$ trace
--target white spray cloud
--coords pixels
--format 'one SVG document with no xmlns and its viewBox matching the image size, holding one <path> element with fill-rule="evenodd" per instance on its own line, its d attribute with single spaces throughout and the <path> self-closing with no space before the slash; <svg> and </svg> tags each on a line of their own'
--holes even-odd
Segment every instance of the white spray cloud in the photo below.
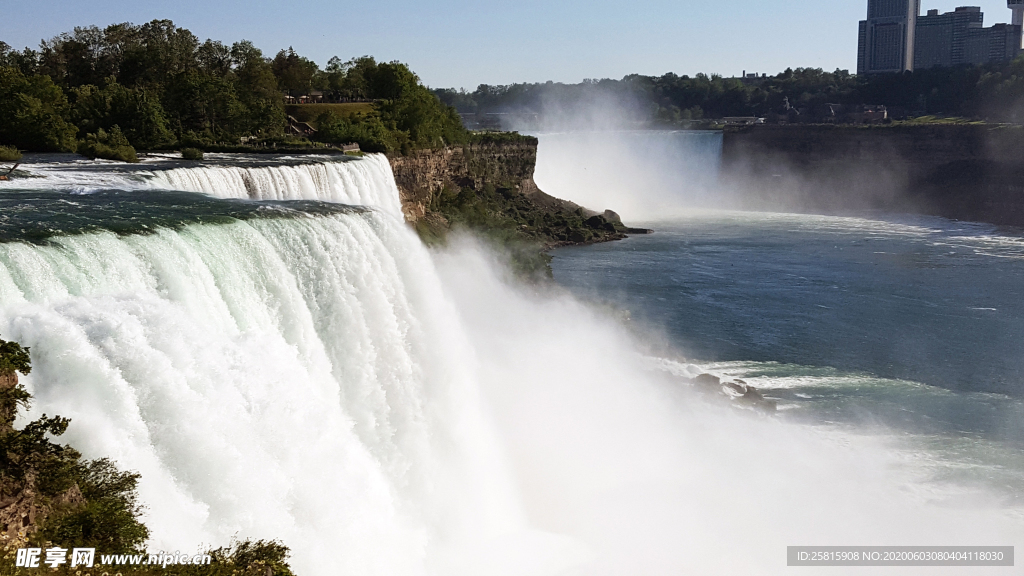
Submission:
<svg viewBox="0 0 1024 576">
<path fill-rule="evenodd" d="M 717 182 L 722 140 L 721 133 L 694 131 L 593 131 L 541 134 L 535 179 L 539 187 L 547 193 L 599 211 L 610 209 L 620 214 L 627 223 L 665 220 L 702 208 L 725 208 L 733 205 L 733 199 L 725 194 Z"/>
</svg>

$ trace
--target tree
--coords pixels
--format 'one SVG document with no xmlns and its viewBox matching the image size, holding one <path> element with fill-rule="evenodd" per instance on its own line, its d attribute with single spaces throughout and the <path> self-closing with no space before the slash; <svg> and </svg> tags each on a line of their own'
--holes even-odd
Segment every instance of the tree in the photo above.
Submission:
<svg viewBox="0 0 1024 576">
<path fill-rule="evenodd" d="M 98 129 L 110 130 L 114 125 L 119 126 L 133 147 L 144 149 L 155 149 L 171 145 L 175 139 L 169 128 L 162 105 L 148 90 L 140 88 L 132 89 L 126 88 L 111 77 L 102 89 L 89 85 L 74 89 L 75 105 L 72 111 L 72 116 L 81 133 L 96 133 Z"/>
<path fill-rule="evenodd" d="M 99 158 L 134 163 L 138 162 L 136 151 L 131 145 L 118 126 L 114 125 L 109 132 L 101 128 L 94 134 L 87 134 L 78 147 L 78 153 L 91 159 Z"/>
<path fill-rule="evenodd" d="M 276 56 L 271 64 L 273 72 L 278 81 L 278 86 L 280 90 L 288 92 L 292 96 L 306 95 L 313 87 L 313 81 L 319 69 L 316 63 L 300 56 L 291 47 L 287 50 L 281 50 Z"/>
<path fill-rule="evenodd" d="M 208 74 L 222 77 L 227 76 L 231 73 L 233 64 L 232 54 L 230 49 L 219 41 L 213 41 L 209 39 L 198 48 L 196 57 L 200 70 Z"/>
<path fill-rule="evenodd" d="M 389 63 L 383 63 L 363 73 L 366 79 L 369 91 L 369 96 L 374 99 L 390 100 L 394 101 L 401 100 L 403 96 L 410 95 L 419 86 L 419 78 L 405 65 L 397 61 Z"/>
<path fill-rule="evenodd" d="M 340 79 L 340 90 L 343 97 L 351 99 L 371 99 L 369 79 L 376 70 L 377 66 L 376 60 L 368 55 L 352 59 L 340 65 L 345 77 Z"/>
<path fill-rule="evenodd" d="M 0 143 L 13 145 L 19 148 L 37 151 L 74 151 L 77 129 L 66 121 L 69 109 L 68 101 L 61 89 L 47 76 L 26 76 L 16 68 L 0 66 Z"/>
<path fill-rule="evenodd" d="M 137 489 L 141 474 L 121 471 L 108 458 L 77 463 L 71 470 L 71 476 L 86 502 L 69 510 L 62 510 L 44 523 L 39 532 L 39 539 L 76 547 L 90 546 L 111 553 L 141 552 L 149 536 L 149 529 L 138 520 L 144 509 L 138 501 Z"/>
<path fill-rule="evenodd" d="M 403 134 L 399 134 L 387 128 L 378 116 L 374 115 L 369 116 L 357 115 L 353 117 L 341 117 L 331 112 L 327 112 L 319 117 L 317 121 L 319 128 L 315 138 L 322 142 L 335 144 L 358 143 L 361 150 L 368 152 L 388 152 L 399 149 L 401 145 L 408 138 Z"/>
<path fill-rule="evenodd" d="M 188 30 L 178 28 L 169 20 L 155 20 L 138 27 L 127 25 L 122 29 L 121 45 L 119 49 L 121 56 L 121 63 L 118 81 L 127 86 L 137 86 L 141 85 L 161 87 L 167 84 L 174 77 L 196 70 L 199 66 L 196 58 L 199 45 L 198 38 Z"/>
<path fill-rule="evenodd" d="M 215 141 L 222 137 L 235 137 L 235 123 L 239 115 L 244 114 L 244 108 L 240 101 L 230 80 L 197 71 L 189 71 L 170 78 L 164 97 L 164 104 L 170 121 L 176 132 L 181 135 L 190 132 L 202 134 Z"/>
<path fill-rule="evenodd" d="M 281 133 L 285 124 L 285 116 L 281 97 L 271 65 L 263 56 L 262 52 L 249 41 L 241 41 L 232 46 L 231 53 L 238 94 L 241 101 L 247 109 L 236 128 L 237 133 L 248 135 L 259 135 L 272 136 Z"/>
</svg>

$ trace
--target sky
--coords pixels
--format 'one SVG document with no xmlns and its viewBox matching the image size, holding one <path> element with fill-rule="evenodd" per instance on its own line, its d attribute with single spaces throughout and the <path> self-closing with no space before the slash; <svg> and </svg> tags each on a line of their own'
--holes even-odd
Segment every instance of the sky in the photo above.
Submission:
<svg viewBox="0 0 1024 576">
<path fill-rule="evenodd" d="M 772 3 L 752 0 L 634 0 L 630 2 L 601 0 L 499 0 L 495 1 L 441 0 L 431 2 L 399 0 L 293 2 L 254 0 L 86 0 L 35 0 L 28 2 L 6 2 L 0 22 L 0 39 L 15 47 L 37 46 L 40 40 L 80 26 L 169 19 L 203 39 L 210 38 L 228 43 L 249 39 L 270 56 L 288 46 L 323 65 L 335 54 L 343 59 L 370 54 L 380 60 L 406 62 L 428 86 L 474 89 L 480 84 L 508 84 L 518 82 L 578 82 L 586 78 L 618 78 L 634 73 L 649 75 L 711 73 L 734 76 L 746 71 L 774 74 L 788 67 L 856 69 L 857 22 L 866 15 L 866 0 L 790 0 Z M 922 0 L 922 12 L 933 7 L 945 12 L 964 4 L 981 5 L 987 25 L 1010 20 L 1005 1 L 986 0 L 974 3 Z"/>
</svg>

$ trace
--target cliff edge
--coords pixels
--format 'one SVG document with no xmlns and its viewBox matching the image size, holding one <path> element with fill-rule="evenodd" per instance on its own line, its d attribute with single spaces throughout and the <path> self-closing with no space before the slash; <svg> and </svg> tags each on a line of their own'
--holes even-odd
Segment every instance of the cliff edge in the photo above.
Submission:
<svg viewBox="0 0 1024 576">
<path fill-rule="evenodd" d="M 539 189 L 534 180 L 537 152 L 537 138 L 510 133 L 476 135 L 470 144 L 440 149 L 420 150 L 401 156 L 388 156 L 400 191 L 404 215 L 427 243 L 443 242 L 450 231 L 461 228 L 473 231 L 511 253 L 513 264 L 519 271 L 534 274 L 539 269 L 547 270 L 548 257 L 542 252 L 557 246 L 603 242 L 625 238 L 627 233 L 645 233 L 650 231 L 626 227 L 614 212 L 594 212 L 571 202 L 552 197 Z"/>
</svg>

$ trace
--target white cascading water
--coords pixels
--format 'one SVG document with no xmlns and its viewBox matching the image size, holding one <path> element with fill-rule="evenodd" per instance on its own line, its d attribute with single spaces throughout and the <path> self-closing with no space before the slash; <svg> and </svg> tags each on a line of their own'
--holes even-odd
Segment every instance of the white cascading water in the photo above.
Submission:
<svg viewBox="0 0 1024 576">
<path fill-rule="evenodd" d="M 354 205 L 373 206 L 399 215 L 401 208 L 397 187 L 386 156 L 379 154 L 370 154 L 358 160 L 266 167 L 186 167 L 154 172 L 152 184 L 158 188 L 204 193 L 218 197 L 263 200 L 315 200 Z"/>
<path fill-rule="evenodd" d="M 786 545 L 1012 545 L 1022 525 L 982 498 L 960 507 L 930 505 L 941 497 L 920 480 L 915 465 L 868 440 L 830 435 L 712 408 L 689 397 L 639 353 L 636 341 L 612 321 L 567 297 L 532 295 L 507 282 L 482 250 L 469 243 L 445 253 L 430 254 L 401 220 L 392 176 L 388 170 L 356 185 L 384 199 L 382 210 L 356 214 L 192 225 L 147 235 L 96 233 L 54 239 L 50 245 L 0 244 L 0 334 L 31 347 L 35 369 L 25 382 L 37 399 L 29 417 L 57 413 L 74 419 L 65 439 L 90 457 L 112 457 L 125 469 L 140 471 L 153 549 L 189 551 L 238 537 L 280 539 L 293 549 L 293 567 L 300 576 L 336 575 L 784 574 Z M 250 168 L 235 173 L 249 196 L 304 199 L 303 176 L 288 179 Z M 217 188 L 229 177 L 222 169 L 188 168 L 154 177 L 196 182 L 197 189 L 225 196 L 238 195 Z M 329 198 L 331 167 L 309 169 L 317 197 Z M 300 171 L 273 167 L 278 175 Z"/>
<path fill-rule="evenodd" d="M 308 161 L 292 164 L 281 164 L 283 159 L 275 159 L 273 165 L 253 166 L 236 165 L 237 158 L 219 154 L 211 154 L 207 163 L 194 166 L 180 166 L 170 169 L 150 168 L 161 160 L 132 165 L 108 162 L 111 170 L 96 170 L 98 162 L 69 159 L 63 162 L 27 163 L 21 166 L 34 177 L 18 180 L 18 187 L 28 189 L 63 190 L 85 194 L 100 189 L 139 189 L 178 190 L 206 194 L 220 198 L 263 200 L 313 200 L 352 205 L 371 206 L 397 216 L 401 215 L 399 192 L 387 157 L 382 154 L 367 154 L 362 157 L 340 160 Z M 229 160 L 224 165 L 217 165 L 218 160 Z"/>
<path fill-rule="evenodd" d="M 144 475 L 141 488 L 156 546 L 182 550 L 242 535 L 286 540 L 293 548 L 300 573 L 399 574 L 421 573 L 426 544 L 521 529 L 521 518 L 479 407 L 478 393 L 462 360 L 467 347 L 442 294 L 425 249 L 391 217 L 376 213 L 366 216 L 258 220 L 125 237 L 104 233 L 64 238 L 45 248 L 15 243 L 0 245 L 0 299 L 4 304 L 1 333 L 31 347 L 36 368 L 26 382 L 36 398 L 36 412 L 59 413 L 74 420 L 66 439 L 90 457 L 108 456 Z"/>
</svg>

